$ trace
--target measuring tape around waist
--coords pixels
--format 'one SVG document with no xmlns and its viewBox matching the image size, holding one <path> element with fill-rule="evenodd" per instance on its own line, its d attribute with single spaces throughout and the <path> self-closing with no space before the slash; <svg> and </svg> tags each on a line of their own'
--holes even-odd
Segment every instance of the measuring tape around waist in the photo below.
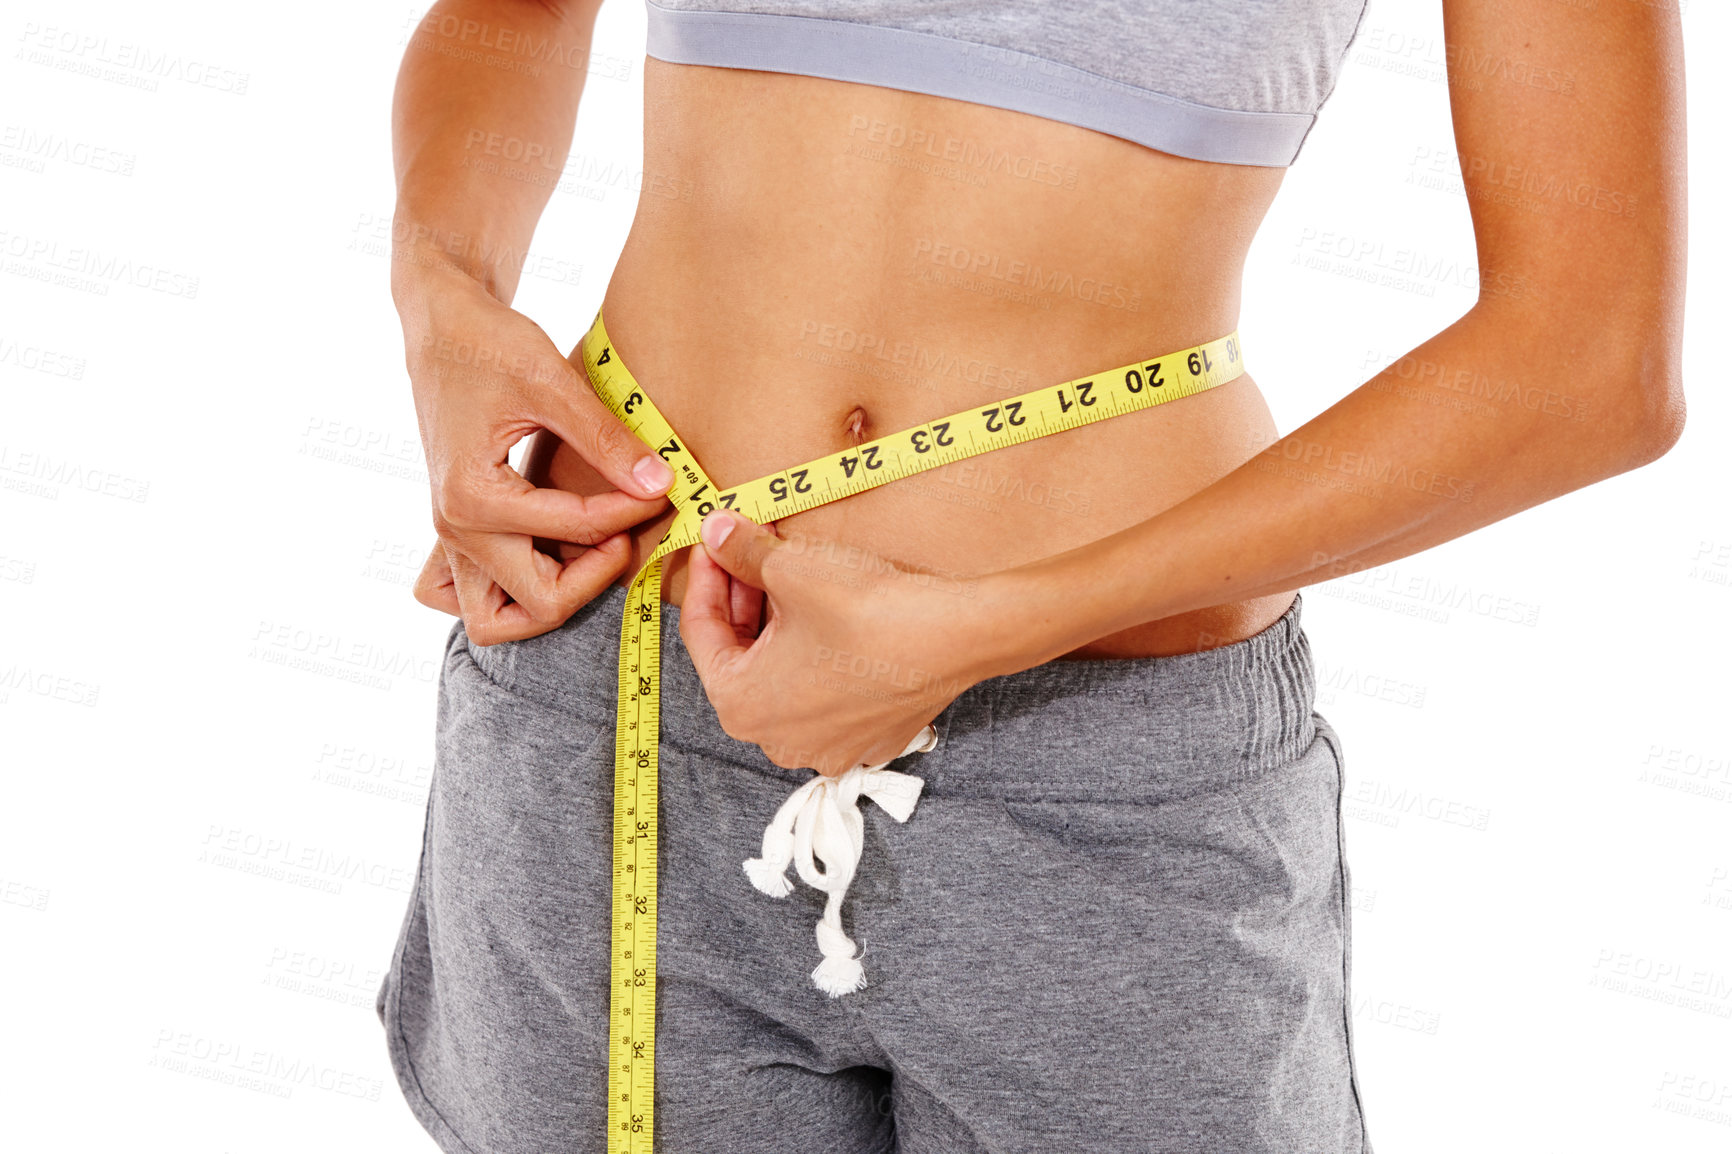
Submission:
<svg viewBox="0 0 1732 1154">
<path fill-rule="evenodd" d="M 939 466 L 1206 391 L 1244 373 L 1237 332 L 1186 350 L 1040 389 L 928 422 L 720 491 L 611 347 L 600 311 L 580 349 L 594 392 L 638 438 L 654 449 L 675 475 L 668 496 L 677 511 L 675 520 L 628 588 L 619 659 L 616 732 L 608 1135 L 608 1154 L 649 1154 L 653 1150 L 656 983 L 657 852 L 658 848 L 661 562 L 668 553 L 698 542 L 702 517 L 724 506 L 762 525 Z"/>
</svg>

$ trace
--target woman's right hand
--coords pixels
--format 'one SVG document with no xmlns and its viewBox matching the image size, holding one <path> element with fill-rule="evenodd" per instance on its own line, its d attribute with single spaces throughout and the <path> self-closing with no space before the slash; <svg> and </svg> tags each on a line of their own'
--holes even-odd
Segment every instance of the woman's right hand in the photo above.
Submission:
<svg viewBox="0 0 1732 1154">
<path fill-rule="evenodd" d="M 471 641 L 483 645 L 532 637 L 557 627 L 621 575 L 632 557 L 625 530 L 663 511 L 672 476 L 666 465 L 602 404 L 580 372 L 558 350 L 540 327 L 490 294 L 473 276 L 453 266 L 433 265 L 394 278 L 394 295 L 403 324 L 407 361 L 432 492 L 433 521 L 440 547 L 431 552 L 414 589 L 419 602 L 461 617 Z M 544 428 L 574 450 L 616 489 L 590 496 L 536 486 L 509 465 L 508 454 L 520 439 Z M 560 543 L 558 559 L 536 548 L 537 537 Z"/>
</svg>

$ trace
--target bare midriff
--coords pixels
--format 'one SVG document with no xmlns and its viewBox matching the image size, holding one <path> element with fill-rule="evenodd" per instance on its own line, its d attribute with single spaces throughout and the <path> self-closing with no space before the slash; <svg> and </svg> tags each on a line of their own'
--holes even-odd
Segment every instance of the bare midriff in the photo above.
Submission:
<svg viewBox="0 0 1732 1154">
<path fill-rule="evenodd" d="M 1237 328 L 1243 259 L 1284 170 L 1191 161 L 1078 127 L 1008 110 L 870 86 L 782 74 L 647 62 L 644 181 L 637 214 L 602 305 L 615 349 L 718 486 L 726 488 L 943 415 L 1209 341 Z M 933 576 L 933 587 L 967 597 L 969 579 L 1074 548 L 1146 520 L 1230 473 L 1277 437 L 1271 414 L 1251 374 L 1195 396 L 979 456 L 781 519 L 777 533 L 837 565 L 840 581 L 892 563 Z M 1283 615 L 1294 597 L 1286 592 L 1153 621 L 1100 638 L 1065 656 L 1095 658 L 1171 655 L 1233 643 L 1258 633 Z M 531 454 L 531 480 L 589 494 L 611 487 L 566 446 L 544 441 Z M 633 574 L 672 522 L 672 509 L 635 529 Z M 664 561 L 663 598 L 677 605 L 684 593 L 685 550 Z"/>
</svg>

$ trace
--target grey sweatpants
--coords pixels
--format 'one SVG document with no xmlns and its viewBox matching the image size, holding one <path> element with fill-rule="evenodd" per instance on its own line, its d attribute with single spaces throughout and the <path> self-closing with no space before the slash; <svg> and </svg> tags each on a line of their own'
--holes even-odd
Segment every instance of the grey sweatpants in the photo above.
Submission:
<svg viewBox="0 0 1732 1154">
<path fill-rule="evenodd" d="M 1113 1152 L 1345 1154 L 1367 1151 L 1351 1057 L 1348 991 L 1348 877 L 1340 846 L 1341 759 L 1335 733 L 1313 710 L 1314 675 L 1297 603 L 1258 637 L 1206 653 L 1166 658 L 1056 662 L 971 687 L 937 718 L 937 749 L 891 764 L 928 783 L 906 825 L 864 800 L 865 848 L 842 914 L 869 978 L 866 988 L 833 1000 L 812 985 L 823 893 L 802 884 L 781 900 L 755 890 L 743 870 L 777 807 L 812 771 L 783 769 L 721 731 L 679 637 L 677 608 L 664 614 L 655 1146 L 672 1154 L 927 1154 Z M 605 1150 L 615 671 L 624 590 L 615 586 L 556 631 L 522 642 L 471 648 L 460 624 L 451 632 L 440 685 L 435 766 L 420 870 L 379 1006 L 399 1084 L 418 1118 L 446 1152 L 599 1152 Z"/>
</svg>

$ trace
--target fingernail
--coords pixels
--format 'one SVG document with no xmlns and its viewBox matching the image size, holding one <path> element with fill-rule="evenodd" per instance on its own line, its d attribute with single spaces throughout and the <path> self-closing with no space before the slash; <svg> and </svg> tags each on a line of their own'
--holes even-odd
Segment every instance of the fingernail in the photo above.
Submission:
<svg viewBox="0 0 1732 1154">
<path fill-rule="evenodd" d="M 704 544 L 713 548 L 720 548 L 735 528 L 732 516 L 722 511 L 714 511 L 701 522 L 700 535 Z"/>
<path fill-rule="evenodd" d="M 673 475 L 669 467 L 656 456 L 650 455 L 641 459 L 633 469 L 633 474 L 645 492 L 652 495 L 658 494 L 672 482 Z"/>
</svg>

